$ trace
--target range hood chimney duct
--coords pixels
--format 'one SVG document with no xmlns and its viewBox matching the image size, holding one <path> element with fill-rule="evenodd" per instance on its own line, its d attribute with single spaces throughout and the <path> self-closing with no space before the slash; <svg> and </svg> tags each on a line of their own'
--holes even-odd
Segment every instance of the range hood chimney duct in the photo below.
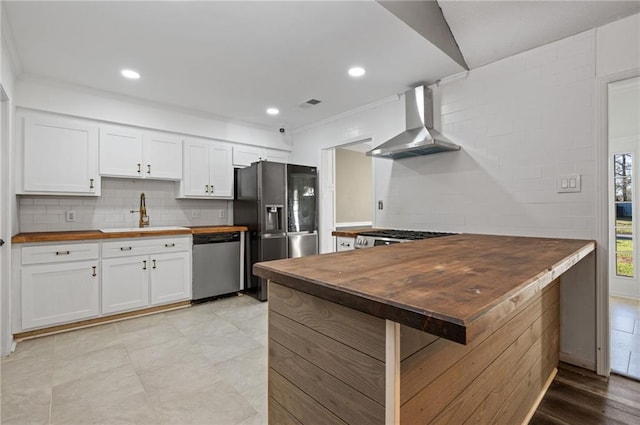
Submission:
<svg viewBox="0 0 640 425">
<path fill-rule="evenodd" d="M 406 130 L 366 153 L 367 156 L 394 159 L 399 159 L 448 151 L 454 151 L 461 150 L 459 146 L 450 141 L 440 133 L 433 129 L 433 105 L 432 90 L 424 86 L 420 86 L 405 92 L 405 104 Z"/>
</svg>

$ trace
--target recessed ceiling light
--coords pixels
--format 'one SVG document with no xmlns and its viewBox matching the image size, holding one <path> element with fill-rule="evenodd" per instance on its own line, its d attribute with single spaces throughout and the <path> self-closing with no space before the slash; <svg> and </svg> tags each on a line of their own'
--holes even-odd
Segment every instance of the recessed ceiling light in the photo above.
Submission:
<svg viewBox="0 0 640 425">
<path fill-rule="evenodd" d="M 267 114 L 272 115 L 277 115 L 279 114 L 279 110 L 276 108 L 271 107 L 266 110 Z"/>
<path fill-rule="evenodd" d="M 138 72 L 128 69 L 124 69 L 122 70 L 121 71 L 121 75 L 129 79 L 138 79 L 140 78 L 140 74 Z"/>
<path fill-rule="evenodd" d="M 348 70 L 348 74 L 352 77 L 360 77 L 364 75 L 365 75 L 365 69 L 357 66 L 358 67 L 353 67 Z"/>
</svg>

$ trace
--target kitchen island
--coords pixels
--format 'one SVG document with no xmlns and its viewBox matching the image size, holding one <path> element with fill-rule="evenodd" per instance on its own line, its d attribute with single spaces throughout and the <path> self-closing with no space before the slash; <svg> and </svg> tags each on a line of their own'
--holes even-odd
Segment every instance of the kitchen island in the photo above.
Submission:
<svg viewBox="0 0 640 425">
<path fill-rule="evenodd" d="M 254 272 L 269 281 L 269 423 L 322 424 L 464 424 L 468 423 L 509 424 L 525 423 L 553 379 L 558 361 L 560 276 L 595 250 L 593 241 L 462 234 L 382 247 L 261 263 L 254 266 Z"/>
</svg>

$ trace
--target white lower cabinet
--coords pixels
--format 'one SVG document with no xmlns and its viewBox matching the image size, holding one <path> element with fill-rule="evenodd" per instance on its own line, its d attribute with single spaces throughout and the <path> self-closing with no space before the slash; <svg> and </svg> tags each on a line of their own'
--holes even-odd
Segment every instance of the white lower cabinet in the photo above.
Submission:
<svg viewBox="0 0 640 425">
<path fill-rule="evenodd" d="M 353 250 L 355 246 L 355 238 L 349 237 L 339 236 L 337 237 L 336 238 L 336 252 L 346 251 L 349 250 Z"/>
<path fill-rule="evenodd" d="M 126 311 L 131 311 L 191 299 L 191 274 L 192 242 L 191 235 L 179 235 L 170 237 L 147 237 L 111 240 L 101 242 L 52 244 L 29 244 L 16 249 L 16 260 L 19 267 L 15 282 L 20 285 L 16 300 L 18 306 L 14 333 L 84 320 Z"/>
<path fill-rule="evenodd" d="M 99 291 L 98 258 L 92 260 L 80 261 L 60 261 L 44 264 L 33 264 L 23 265 L 21 272 L 21 297 L 22 329 L 29 329 L 76 321 L 95 317 L 100 314 L 99 303 Z M 52 252 L 68 252 L 60 250 L 60 246 L 52 246 Z"/>
<path fill-rule="evenodd" d="M 191 298 L 191 254 L 187 252 L 171 253 L 159 254 L 151 256 L 150 287 L 151 285 L 151 305 L 162 304 Z"/>
<path fill-rule="evenodd" d="M 112 313 L 146 307 L 149 305 L 149 297 L 148 268 L 145 263 L 149 261 L 147 256 L 135 256 L 131 257 L 102 259 L 102 314 Z"/>
<path fill-rule="evenodd" d="M 191 295 L 191 250 L 190 235 L 170 238 L 148 238 L 122 239 L 102 243 L 102 313 L 105 314 L 125 311 L 190 299 Z"/>
</svg>

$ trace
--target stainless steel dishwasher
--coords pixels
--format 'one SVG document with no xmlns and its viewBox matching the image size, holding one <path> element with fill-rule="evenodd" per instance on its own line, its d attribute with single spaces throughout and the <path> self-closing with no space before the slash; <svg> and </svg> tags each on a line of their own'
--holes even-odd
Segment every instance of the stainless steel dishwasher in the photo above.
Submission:
<svg viewBox="0 0 640 425">
<path fill-rule="evenodd" d="M 193 235 L 192 299 L 195 301 L 237 292 L 242 289 L 241 251 L 240 232 L 231 232 L 227 233 L 217 233 L 197 234 Z"/>
</svg>

